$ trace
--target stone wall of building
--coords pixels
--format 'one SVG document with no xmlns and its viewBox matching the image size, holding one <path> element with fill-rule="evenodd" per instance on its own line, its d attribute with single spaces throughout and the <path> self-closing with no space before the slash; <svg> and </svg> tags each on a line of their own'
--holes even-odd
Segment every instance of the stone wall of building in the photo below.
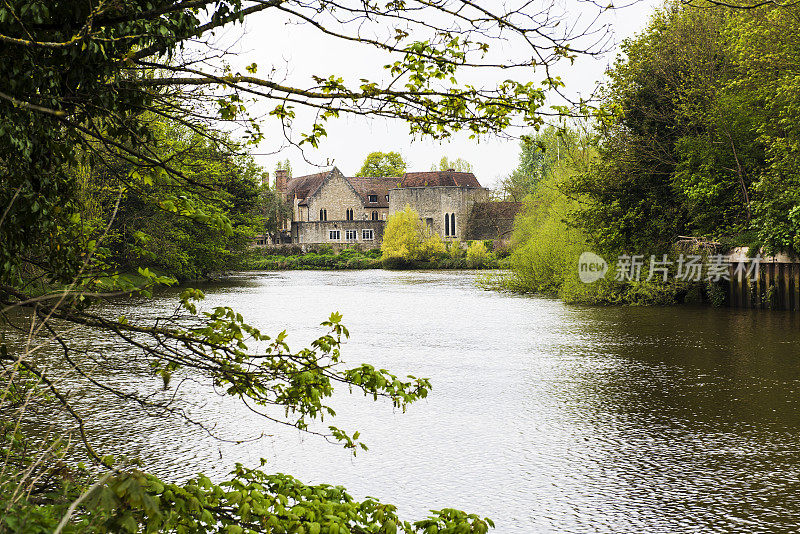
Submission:
<svg viewBox="0 0 800 534">
<path fill-rule="evenodd" d="M 377 220 L 385 221 L 388 217 L 389 208 L 379 207 L 362 207 L 362 213 L 356 212 L 358 217 L 360 217 L 364 220 L 372 220 L 372 211 L 377 212 Z"/>
<path fill-rule="evenodd" d="M 473 188 L 448 186 L 446 187 L 414 187 L 398 188 L 390 190 L 389 216 L 409 205 L 419 213 L 421 219 L 426 222 L 432 231 L 445 239 L 465 239 L 465 233 L 469 214 L 474 203 L 479 202 L 488 202 L 489 194 L 485 188 Z M 446 236 L 444 216 L 453 212 L 456 216 L 455 231 L 454 235 Z"/>
<path fill-rule="evenodd" d="M 346 221 L 346 209 L 352 209 L 355 218 L 363 218 L 364 208 L 361 196 L 357 193 L 345 178 L 338 170 L 334 170 L 330 178 L 323 183 L 315 193 L 306 199 L 307 206 L 306 216 L 300 220 L 319 221 L 320 209 L 327 210 L 327 221 Z"/>
<path fill-rule="evenodd" d="M 358 244 L 367 249 L 380 247 L 386 222 L 379 220 L 329 221 L 310 221 L 306 222 L 296 221 L 292 223 L 292 242 L 298 244 L 325 243 L 334 244 Z M 372 230 L 372 239 L 364 239 L 364 230 Z M 356 232 L 355 239 L 347 239 L 347 230 Z M 338 239 L 331 239 L 330 231 L 339 231 Z"/>
</svg>

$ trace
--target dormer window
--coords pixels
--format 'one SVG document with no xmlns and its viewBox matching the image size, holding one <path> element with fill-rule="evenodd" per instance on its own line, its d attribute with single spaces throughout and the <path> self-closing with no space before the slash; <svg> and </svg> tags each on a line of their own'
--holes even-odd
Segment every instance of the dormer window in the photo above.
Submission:
<svg viewBox="0 0 800 534">
<path fill-rule="evenodd" d="M 377 203 L 378 201 L 378 195 L 368 195 L 368 202 L 371 203 Z"/>
</svg>

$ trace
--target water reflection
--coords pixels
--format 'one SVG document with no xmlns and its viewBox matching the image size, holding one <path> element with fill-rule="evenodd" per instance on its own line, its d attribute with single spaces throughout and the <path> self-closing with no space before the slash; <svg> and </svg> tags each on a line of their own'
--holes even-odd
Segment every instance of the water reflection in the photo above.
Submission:
<svg viewBox="0 0 800 534">
<path fill-rule="evenodd" d="M 404 414 L 394 412 L 389 404 L 341 394 L 335 400 L 338 427 L 360 429 L 371 449 L 353 460 L 347 452 L 318 439 L 270 425 L 200 382 L 184 382 L 181 395 L 193 401 L 190 412 L 224 438 L 269 436 L 241 445 L 214 440 L 195 426 L 149 417 L 112 399 L 86 399 L 99 416 L 91 430 L 93 437 L 110 447 L 142 455 L 154 470 L 170 478 L 184 478 L 202 470 L 221 476 L 237 461 L 252 464 L 265 457 L 274 471 L 289 472 L 306 481 L 342 483 L 356 496 L 370 495 L 398 504 L 403 515 L 420 518 L 429 507 L 458 507 L 494 518 L 501 533 L 558 532 L 792 532 L 800 527 L 799 465 L 800 397 L 797 358 L 800 345 L 800 318 L 797 314 L 682 308 L 570 308 L 557 301 L 485 292 L 475 287 L 473 273 L 433 272 L 302 272 L 248 274 L 203 287 L 209 297 L 203 306 L 232 305 L 265 332 L 290 331 L 289 343 L 298 349 L 323 332 L 318 325 L 332 311 L 341 311 L 352 336 L 343 353 L 350 363 L 367 361 L 394 371 L 431 377 L 433 394 Z M 171 311 L 175 295 L 164 294 L 151 301 L 112 303 L 106 312 L 147 318 Z M 120 383 L 150 391 L 158 385 L 132 369 L 114 376 Z M 87 342 L 99 348 L 105 341 L 86 332 Z"/>
</svg>

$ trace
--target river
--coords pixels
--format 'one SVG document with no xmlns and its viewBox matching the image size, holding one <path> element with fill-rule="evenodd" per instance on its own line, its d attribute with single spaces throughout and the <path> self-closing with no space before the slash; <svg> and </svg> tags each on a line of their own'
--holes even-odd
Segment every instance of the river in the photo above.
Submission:
<svg viewBox="0 0 800 534">
<path fill-rule="evenodd" d="M 369 362 L 402 375 L 410 373 L 431 378 L 432 394 L 402 413 L 388 404 L 345 394 L 335 397 L 337 427 L 360 431 L 370 449 L 354 458 L 338 445 L 263 421 L 237 403 L 215 396 L 204 383 L 185 383 L 181 395 L 193 397 L 192 415 L 212 426 L 218 435 L 232 439 L 265 437 L 239 444 L 217 440 L 190 425 L 145 417 L 126 407 L 97 406 L 104 416 L 90 431 L 100 444 L 142 456 L 149 467 L 169 478 L 183 479 L 201 471 L 222 477 L 237 461 L 253 466 L 265 457 L 268 471 L 289 473 L 306 482 L 343 484 L 354 497 L 372 496 L 397 505 L 404 519 L 421 519 L 429 508 L 454 507 L 494 519 L 498 533 L 562 533 L 797 532 L 800 522 L 800 314 L 690 308 L 606 308 L 567 306 L 559 301 L 482 290 L 475 282 L 479 274 L 466 272 L 396 272 L 375 270 L 348 272 L 304 271 L 242 274 L 205 287 L 205 306 L 231 305 L 267 334 L 288 330 L 290 347 L 298 349 L 325 331 L 318 325 L 333 311 L 341 312 L 352 336 L 342 350 L 347 363 Z M 174 306 L 173 291 L 148 300 L 107 305 L 134 318 L 156 315 Z"/>
</svg>

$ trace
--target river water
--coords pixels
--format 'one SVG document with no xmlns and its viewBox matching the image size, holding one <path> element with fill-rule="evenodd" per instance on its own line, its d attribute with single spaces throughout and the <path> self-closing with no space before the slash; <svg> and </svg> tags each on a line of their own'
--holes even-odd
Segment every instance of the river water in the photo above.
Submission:
<svg viewBox="0 0 800 534">
<path fill-rule="evenodd" d="M 800 315 L 791 313 L 681 308 L 606 308 L 569 306 L 554 300 L 483 291 L 475 282 L 479 274 L 463 272 L 398 272 L 376 271 L 248 273 L 206 287 L 206 306 L 231 305 L 267 334 L 287 329 L 291 348 L 298 349 L 325 332 L 319 325 L 333 310 L 341 312 L 352 336 L 342 350 L 347 363 L 369 362 L 401 375 L 414 374 L 432 379 L 432 395 L 401 413 L 387 403 L 344 394 L 335 397 L 337 427 L 360 431 L 370 449 L 354 458 L 339 446 L 260 419 L 238 403 L 214 395 L 204 383 L 186 382 L 180 394 L 195 398 L 192 416 L 214 427 L 214 433 L 231 440 L 264 437 L 238 444 L 213 438 L 191 425 L 140 416 L 129 407 L 102 405 L 90 433 L 100 445 L 142 456 L 151 468 L 169 478 L 185 478 L 201 471 L 222 477 L 237 461 L 254 466 L 264 457 L 269 471 L 289 473 L 306 482 L 342 484 L 356 497 L 372 496 L 397 505 L 403 519 L 421 519 L 429 508 L 454 507 L 494 519 L 498 533 L 561 533 L 798 532 L 800 519 Z M 113 311 L 144 318 L 173 307 L 174 294 L 166 293 L 151 300 L 113 304 Z"/>
</svg>

